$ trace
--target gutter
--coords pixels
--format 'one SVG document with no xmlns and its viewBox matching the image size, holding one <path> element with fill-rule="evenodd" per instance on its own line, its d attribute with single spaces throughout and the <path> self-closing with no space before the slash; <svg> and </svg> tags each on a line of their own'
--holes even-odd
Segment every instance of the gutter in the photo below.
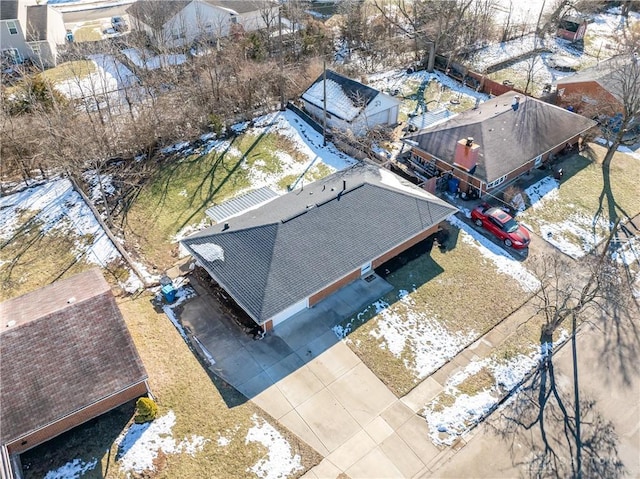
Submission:
<svg viewBox="0 0 640 479">
<path fill-rule="evenodd" d="M 78 413 L 87 409 L 88 408 L 93 406 L 100 402 L 104 401 L 138 385 L 144 383 L 148 393 L 151 394 L 147 382 L 149 376 L 145 376 L 144 378 L 121 389 L 116 392 L 100 398 L 85 406 L 67 414 L 59 418 L 44 425 L 29 431 L 13 439 L 5 441 L 5 444 L 14 443 L 28 436 L 38 432 Z M 62 434 L 77 426 L 71 426 L 58 434 Z M 31 445 L 27 450 L 37 446 L 40 444 Z"/>
</svg>

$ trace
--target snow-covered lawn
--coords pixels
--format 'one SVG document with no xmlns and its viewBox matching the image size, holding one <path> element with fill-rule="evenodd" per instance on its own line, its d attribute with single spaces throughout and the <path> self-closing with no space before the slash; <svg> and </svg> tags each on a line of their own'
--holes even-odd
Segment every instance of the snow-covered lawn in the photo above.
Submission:
<svg viewBox="0 0 640 479">
<path fill-rule="evenodd" d="M 567 255 L 575 259 L 581 258 L 593 250 L 599 243 L 605 239 L 609 229 L 609 222 L 602 216 L 595 220 L 592 214 L 575 205 L 564 203 L 573 211 L 561 220 L 546 219 L 544 214 L 537 214 L 545 208 L 553 208 L 554 204 L 568 199 L 560 197 L 560 183 L 552 177 L 546 177 L 525 189 L 525 193 L 530 200 L 531 208 L 518 213 L 518 220 L 539 234 L 542 238 Z"/>
<path fill-rule="evenodd" d="M 48 471 L 44 478 L 45 479 L 78 479 L 84 476 L 87 472 L 95 469 L 98 462 L 96 458 L 88 462 L 85 462 L 80 459 L 75 459 L 54 470 Z"/>
<path fill-rule="evenodd" d="M 540 362 L 545 356 L 552 353 L 553 348 L 567 340 L 568 334 L 563 330 L 554 344 L 546 343 L 540 345 L 532 344 L 521 352 L 508 359 L 500 358 L 494 353 L 487 358 L 473 360 L 461 371 L 451 376 L 444 386 L 444 391 L 426 405 L 421 414 L 428 422 L 431 440 L 437 445 L 450 445 L 460 436 L 469 430 L 485 417 L 508 394 L 522 383 L 526 377 Z"/>
<path fill-rule="evenodd" d="M 20 241 L 20 235 L 27 231 L 38 231 L 40 235 L 59 234 L 73 238 L 74 249 L 73 253 L 78 260 L 105 268 L 122 257 L 102 228 L 89 208 L 67 179 L 55 179 L 46 183 L 0 198 L 0 239 L 10 242 Z M 131 271 L 129 277 L 121 286 L 129 291 L 135 291 L 144 285 Z M 105 178 L 104 191 L 110 191 L 109 179 Z"/>
<path fill-rule="evenodd" d="M 121 51 L 130 61 L 138 67 L 149 70 L 153 70 L 170 66 L 176 66 L 182 64 L 187 60 L 187 56 L 184 54 L 169 54 L 155 55 L 148 50 L 141 50 L 134 48 L 128 48 Z"/>
<path fill-rule="evenodd" d="M 200 452 L 209 439 L 194 434 L 178 441 L 173 437 L 172 430 L 176 422 L 176 417 L 172 410 L 166 414 L 149 423 L 141 424 L 134 424 L 114 442 L 118 445 L 117 460 L 122 470 L 127 472 L 140 474 L 154 471 L 154 461 L 161 452 L 165 454 L 178 454 L 185 453 L 193 456 Z"/>
<path fill-rule="evenodd" d="M 294 454 L 289 443 L 273 426 L 263 419 L 254 414 L 252 418 L 254 426 L 250 428 L 246 437 L 245 443 L 257 442 L 267 449 L 265 456 L 247 470 L 261 479 L 284 479 L 303 469 L 300 454 Z"/>
<path fill-rule="evenodd" d="M 477 232 L 473 227 L 454 217 L 450 219 L 452 236 L 457 236 L 457 244 L 442 254 L 433 249 L 430 253 L 425 252 L 422 259 L 414 259 L 386 278 L 398 288 L 348 320 L 336 326 L 333 331 L 359 353 L 367 365 L 398 393 L 405 393 L 410 387 L 434 372 L 513 310 L 538 287 L 538 281 L 522 264 L 503 249 Z M 391 373 L 392 363 L 397 364 Z"/>
<path fill-rule="evenodd" d="M 85 76 L 68 78 L 55 83 L 55 88 L 70 99 L 84 100 L 87 108 L 96 110 L 97 106 L 105 107 L 108 101 L 110 107 L 124 106 L 127 97 L 136 101 L 143 97 L 144 93 L 138 86 L 138 78 L 124 65 L 113 56 L 106 54 L 95 54 L 87 56 L 95 65 L 95 71 Z"/>
</svg>

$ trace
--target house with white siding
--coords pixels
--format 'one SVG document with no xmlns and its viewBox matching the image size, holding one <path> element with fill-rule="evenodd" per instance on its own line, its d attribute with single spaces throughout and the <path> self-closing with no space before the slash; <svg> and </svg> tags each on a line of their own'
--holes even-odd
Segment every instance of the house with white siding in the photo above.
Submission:
<svg viewBox="0 0 640 479">
<path fill-rule="evenodd" d="M 323 124 L 325 117 L 325 106 L 326 108 L 326 123 L 328 128 L 344 132 L 348 130 L 360 137 L 376 126 L 391 126 L 397 124 L 400 100 L 354 80 L 327 69 L 325 78 L 325 74 L 320 75 L 316 80 L 301 96 L 305 110 Z"/>
</svg>

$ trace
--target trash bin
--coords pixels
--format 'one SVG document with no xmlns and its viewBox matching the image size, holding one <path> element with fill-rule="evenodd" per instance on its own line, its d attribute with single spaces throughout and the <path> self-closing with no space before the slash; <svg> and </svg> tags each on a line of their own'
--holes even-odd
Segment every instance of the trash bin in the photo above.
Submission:
<svg viewBox="0 0 640 479">
<path fill-rule="evenodd" d="M 166 302 L 168 303 L 172 303 L 175 301 L 176 297 L 176 291 L 171 283 L 163 286 L 161 290 Z"/>
<path fill-rule="evenodd" d="M 453 194 L 455 194 L 458 190 L 459 185 L 460 181 L 458 178 L 450 178 L 448 181 L 448 191 Z"/>
</svg>

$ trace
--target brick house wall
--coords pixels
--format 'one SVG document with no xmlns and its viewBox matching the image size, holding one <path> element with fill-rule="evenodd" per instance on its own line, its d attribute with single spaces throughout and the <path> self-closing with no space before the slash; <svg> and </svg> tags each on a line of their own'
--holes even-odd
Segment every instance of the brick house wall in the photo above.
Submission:
<svg viewBox="0 0 640 479">
<path fill-rule="evenodd" d="M 6 444 L 7 449 L 10 454 L 22 453 L 47 441 L 69 430 L 101 415 L 131 400 L 135 399 L 148 393 L 148 388 L 146 382 L 140 382 L 122 391 L 78 411 L 15 441 Z"/>
<path fill-rule="evenodd" d="M 623 107 L 617 99 L 597 82 L 578 82 L 574 83 L 562 83 L 558 85 L 557 105 L 564 107 L 573 106 L 577 111 L 581 112 L 587 110 L 600 111 L 610 116 L 616 113 L 623 111 Z M 592 102 L 584 101 L 589 98 Z"/>
<path fill-rule="evenodd" d="M 358 270 L 353 271 L 337 281 L 328 286 L 322 290 L 314 294 L 309 297 L 309 307 L 313 306 L 326 297 L 343 287 L 361 277 L 360 269 L 356 269 Z"/>
</svg>

